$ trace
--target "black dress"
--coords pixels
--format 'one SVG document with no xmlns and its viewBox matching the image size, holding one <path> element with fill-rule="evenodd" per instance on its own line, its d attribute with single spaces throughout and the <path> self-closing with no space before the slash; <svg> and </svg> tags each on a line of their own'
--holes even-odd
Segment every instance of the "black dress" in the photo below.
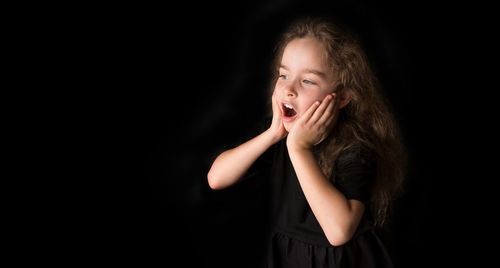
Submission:
<svg viewBox="0 0 500 268">
<path fill-rule="evenodd" d="M 391 259 L 383 243 L 372 224 L 371 214 L 367 202 L 370 196 L 371 183 L 375 177 L 376 168 L 369 151 L 358 145 L 352 146 L 341 152 L 335 164 L 333 175 L 329 178 L 333 185 L 345 195 L 347 199 L 359 200 L 365 204 L 365 212 L 357 229 L 351 240 L 341 246 L 331 246 L 314 215 L 303 193 L 289 157 L 286 145 L 286 139 L 283 139 L 265 152 L 254 164 L 247 173 L 246 177 L 259 177 L 264 172 L 269 172 L 270 178 L 272 205 L 272 230 L 269 238 L 267 268 L 320 267 L 393 267 Z M 267 118 L 257 132 L 265 130 L 270 124 L 271 119 Z M 317 157 L 317 149 L 313 149 L 314 153 Z"/>
</svg>

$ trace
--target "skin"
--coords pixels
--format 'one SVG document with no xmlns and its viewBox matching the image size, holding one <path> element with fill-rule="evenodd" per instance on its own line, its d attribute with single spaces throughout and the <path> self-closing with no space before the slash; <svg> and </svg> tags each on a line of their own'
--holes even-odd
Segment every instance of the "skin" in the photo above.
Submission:
<svg viewBox="0 0 500 268">
<path fill-rule="evenodd" d="M 306 38 L 292 40 L 285 48 L 281 61 L 280 76 L 276 83 L 275 89 L 272 97 L 273 109 L 273 119 L 270 128 L 254 138 L 236 148 L 223 152 L 214 162 L 208 174 L 208 181 L 211 189 L 222 189 L 238 181 L 259 156 L 275 143 L 286 137 L 286 143 L 291 161 L 304 194 L 314 214 L 330 243 L 335 246 L 341 245 L 350 240 L 360 222 L 365 209 L 364 204 L 356 200 L 348 200 L 323 174 L 318 163 L 313 154 L 312 147 L 324 140 L 335 126 L 338 112 L 349 103 L 350 99 L 348 93 L 335 92 L 334 86 L 336 81 L 335 74 L 330 71 L 324 53 L 324 48 L 320 42 L 314 39 Z M 297 114 L 294 118 L 286 118 L 283 108 L 284 103 L 292 105 Z"/>
</svg>

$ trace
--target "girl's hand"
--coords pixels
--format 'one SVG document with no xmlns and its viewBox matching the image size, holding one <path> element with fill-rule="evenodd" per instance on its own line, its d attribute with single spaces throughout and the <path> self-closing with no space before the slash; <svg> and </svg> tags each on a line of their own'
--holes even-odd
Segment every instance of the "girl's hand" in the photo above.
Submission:
<svg viewBox="0 0 500 268">
<path fill-rule="evenodd" d="M 273 116 L 271 125 L 269 129 L 272 135 L 276 142 L 282 139 L 287 136 L 288 133 L 283 125 L 282 116 L 281 110 L 279 106 L 278 100 L 276 96 L 276 89 L 273 93 L 272 98 L 272 104 Z"/>
<path fill-rule="evenodd" d="M 289 149 L 310 149 L 324 140 L 332 130 L 335 124 L 339 108 L 335 101 L 335 93 L 326 96 L 323 102 L 316 101 L 309 108 L 297 121 L 290 130 L 287 140 L 287 146 Z"/>
</svg>

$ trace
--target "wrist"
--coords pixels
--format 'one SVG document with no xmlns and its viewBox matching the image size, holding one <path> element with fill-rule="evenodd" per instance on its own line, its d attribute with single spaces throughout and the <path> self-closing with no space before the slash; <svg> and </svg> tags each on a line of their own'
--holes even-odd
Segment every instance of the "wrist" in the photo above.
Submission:
<svg viewBox="0 0 500 268">
<path fill-rule="evenodd" d="M 274 130 L 275 129 L 270 128 L 265 131 L 265 134 L 268 138 L 272 144 L 274 144 L 278 142 L 284 138 L 279 132 Z"/>
<path fill-rule="evenodd" d="M 301 152 L 312 151 L 312 146 L 308 146 L 303 144 L 301 144 L 294 142 L 289 142 L 287 139 L 287 148 L 289 152 Z"/>
<path fill-rule="evenodd" d="M 277 135 L 275 131 L 274 131 L 270 128 L 263 132 L 263 134 L 267 137 L 266 138 L 271 144 L 275 144 L 276 143 L 282 139 L 279 135 Z"/>
</svg>

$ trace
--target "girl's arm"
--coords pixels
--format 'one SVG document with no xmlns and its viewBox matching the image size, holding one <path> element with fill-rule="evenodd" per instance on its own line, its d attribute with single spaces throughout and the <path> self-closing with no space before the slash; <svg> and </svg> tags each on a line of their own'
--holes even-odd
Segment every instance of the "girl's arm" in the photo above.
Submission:
<svg viewBox="0 0 500 268">
<path fill-rule="evenodd" d="M 222 189 L 231 185 L 239 180 L 256 160 L 272 145 L 278 141 L 271 132 L 270 130 L 267 130 L 256 137 L 246 142 L 235 148 L 225 151 L 218 156 L 212 165 L 207 177 L 210 188 L 215 189 Z"/>
<path fill-rule="evenodd" d="M 289 152 L 292 163 L 302 189 L 307 200 L 315 216 L 323 230 L 330 244 L 336 246 L 341 245 L 350 240 L 358 226 L 363 214 L 365 208 L 362 202 L 355 200 L 347 200 L 345 196 L 337 189 L 333 185 L 323 174 L 311 150 L 295 148 L 293 149 L 289 148 Z"/>
<path fill-rule="evenodd" d="M 277 103 L 275 92 L 272 98 L 273 119 L 270 128 L 265 131 L 256 137 L 246 142 L 235 148 L 225 151 L 218 156 L 212 165 L 207 176 L 210 188 L 215 189 L 222 189 L 231 185 L 238 181 L 247 171 L 254 162 L 271 146 L 282 139 L 287 135 L 281 120 L 281 111 Z"/>
<path fill-rule="evenodd" d="M 327 96 L 320 106 L 318 103 L 312 105 L 309 109 L 296 123 L 290 131 L 287 140 L 287 146 L 292 163 L 302 189 L 307 200 L 315 216 L 323 230 L 329 242 L 335 246 L 341 245 L 350 240 L 358 226 L 363 214 L 365 208 L 362 202 L 355 200 L 347 200 L 343 193 L 338 190 L 334 186 L 325 176 L 322 172 L 320 167 L 311 150 L 312 146 L 322 141 L 333 127 L 338 110 L 331 96 Z"/>
</svg>

